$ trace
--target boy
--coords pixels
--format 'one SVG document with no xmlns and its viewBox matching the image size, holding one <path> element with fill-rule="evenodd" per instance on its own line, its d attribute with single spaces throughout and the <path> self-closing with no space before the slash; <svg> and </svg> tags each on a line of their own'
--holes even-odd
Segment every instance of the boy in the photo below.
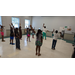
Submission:
<svg viewBox="0 0 75 75">
<path fill-rule="evenodd" d="M 14 45 L 13 41 L 14 37 L 13 27 L 9 24 L 10 26 L 10 44 Z"/>
<path fill-rule="evenodd" d="M 20 48 L 20 36 L 18 30 L 18 28 L 16 28 L 16 35 L 15 33 L 16 37 L 15 35 L 16 39 L 16 49 L 22 50 Z"/>
<path fill-rule="evenodd" d="M 57 40 L 60 36 L 58 33 L 58 31 L 56 30 L 53 37 L 52 48 L 54 51 L 55 49 L 55 45 L 56 47 Z"/>
</svg>

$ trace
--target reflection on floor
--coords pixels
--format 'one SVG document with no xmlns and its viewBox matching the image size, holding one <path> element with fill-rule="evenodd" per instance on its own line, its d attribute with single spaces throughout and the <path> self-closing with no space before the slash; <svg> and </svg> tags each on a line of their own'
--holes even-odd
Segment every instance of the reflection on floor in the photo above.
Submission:
<svg viewBox="0 0 75 75">
<path fill-rule="evenodd" d="M 31 36 L 31 42 L 27 42 L 26 39 L 26 35 L 24 35 L 22 39 L 21 41 L 20 39 L 21 50 L 16 50 L 15 45 L 11 45 L 9 44 L 10 38 L 5 38 L 5 42 L 1 42 L 1 38 L 0 41 L 0 53 L 1 57 L 0 58 L 71 58 L 71 56 L 73 52 L 73 47 L 71 43 L 67 43 L 66 41 L 59 39 L 58 39 L 56 47 L 56 50 L 52 50 L 51 48 L 52 44 L 52 38 L 48 38 L 47 36 L 47 40 L 43 40 L 43 44 L 41 48 L 41 56 L 39 56 L 39 57 L 35 55 L 35 47 L 36 49 L 35 43 L 36 37 L 33 39 Z M 15 43 L 15 38 L 14 41 Z"/>
</svg>

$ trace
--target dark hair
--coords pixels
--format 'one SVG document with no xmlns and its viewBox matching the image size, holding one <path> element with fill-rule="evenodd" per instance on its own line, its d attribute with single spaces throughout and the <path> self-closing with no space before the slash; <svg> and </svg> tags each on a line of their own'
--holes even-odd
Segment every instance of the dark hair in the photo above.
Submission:
<svg viewBox="0 0 75 75">
<path fill-rule="evenodd" d="M 43 27 L 46 28 L 46 26 Z"/>
<path fill-rule="evenodd" d="M 16 31 L 18 31 L 18 28 L 16 28 Z"/>
<path fill-rule="evenodd" d="M 58 33 L 58 30 L 56 30 L 55 33 Z"/>
<path fill-rule="evenodd" d="M 42 34 L 42 32 L 39 28 L 38 31 L 36 35 L 38 37 L 39 34 Z"/>
<path fill-rule="evenodd" d="M 0 27 L 3 28 L 3 26 Z"/>
</svg>

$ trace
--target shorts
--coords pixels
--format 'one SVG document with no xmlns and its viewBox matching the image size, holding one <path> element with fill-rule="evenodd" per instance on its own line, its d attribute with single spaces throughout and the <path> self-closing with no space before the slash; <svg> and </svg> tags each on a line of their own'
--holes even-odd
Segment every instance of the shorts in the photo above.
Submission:
<svg viewBox="0 0 75 75">
<path fill-rule="evenodd" d="M 54 36 L 54 34 L 51 35 Z"/>
<path fill-rule="evenodd" d="M 42 43 L 40 41 L 36 41 L 35 45 L 38 46 L 42 46 Z"/>
<path fill-rule="evenodd" d="M 29 33 L 27 36 L 30 37 Z"/>
<path fill-rule="evenodd" d="M 11 37 L 10 35 L 10 39 L 13 40 L 14 38 L 15 37 Z"/>
<path fill-rule="evenodd" d="M 4 32 L 1 32 L 2 37 L 4 34 Z"/>
</svg>

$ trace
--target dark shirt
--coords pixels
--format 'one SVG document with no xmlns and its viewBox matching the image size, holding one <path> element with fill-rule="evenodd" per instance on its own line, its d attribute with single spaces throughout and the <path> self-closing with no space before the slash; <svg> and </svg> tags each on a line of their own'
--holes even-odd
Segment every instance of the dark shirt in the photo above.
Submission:
<svg viewBox="0 0 75 75">
<path fill-rule="evenodd" d="M 13 37 L 14 35 L 13 30 L 10 30 L 10 36 Z"/>
<path fill-rule="evenodd" d="M 16 36 L 14 37 L 19 38 L 19 32 L 16 31 Z"/>
</svg>

